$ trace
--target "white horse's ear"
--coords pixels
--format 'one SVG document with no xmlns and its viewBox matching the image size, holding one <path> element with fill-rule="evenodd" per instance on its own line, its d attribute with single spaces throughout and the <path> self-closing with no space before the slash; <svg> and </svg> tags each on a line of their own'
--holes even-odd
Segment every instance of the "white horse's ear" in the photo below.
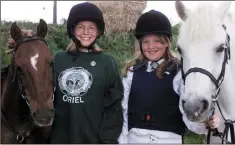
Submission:
<svg viewBox="0 0 235 145">
<path fill-rule="evenodd" d="M 229 10 L 231 5 L 232 1 L 223 1 L 218 8 L 218 16 L 220 17 L 221 21 L 223 21 Z"/>
<path fill-rule="evenodd" d="M 232 12 L 229 12 L 227 16 L 229 20 L 233 23 L 235 23 L 235 10 L 232 14 Z"/>
<path fill-rule="evenodd" d="M 179 17 L 181 18 L 181 20 L 185 21 L 189 12 L 188 8 L 186 8 L 184 4 L 180 1 L 175 1 L 175 7 Z"/>
</svg>

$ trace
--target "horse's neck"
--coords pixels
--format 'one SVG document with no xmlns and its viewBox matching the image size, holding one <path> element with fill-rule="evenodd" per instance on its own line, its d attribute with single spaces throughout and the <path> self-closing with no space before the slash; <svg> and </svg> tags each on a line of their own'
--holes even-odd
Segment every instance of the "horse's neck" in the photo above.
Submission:
<svg viewBox="0 0 235 145">
<path fill-rule="evenodd" d="M 235 71 L 235 54 L 235 24 L 233 24 L 234 22 L 233 22 L 226 18 L 225 20 L 225 24 L 227 28 L 227 33 L 229 34 L 230 38 L 230 56 L 231 56 L 228 64 L 226 67 L 226 71 L 224 81 L 222 84 L 221 89 L 219 102 L 221 105 L 222 112 L 226 119 L 230 119 L 235 120 L 235 88 L 234 90 L 235 82 L 235 75 L 234 77 Z"/>
<path fill-rule="evenodd" d="M 20 118 L 21 118 L 24 113 L 24 116 L 27 112 L 28 108 L 25 107 L 29 107 L 27 105 L 23 100 L 20 95 L 20 92 L 19 92 L 17 79 L 16 79 L 12 82 L 13 75 L 10 73 L 8 73 L 5 83 L 4 82 L 3 86 L 5 89 L 2 95 L 3 95 L 1 99 L 2 99 L 1 103 L 1 109 L 2 109 L 5 116 L 8 121 L 14 121 L 14 123 L 18 122 L 19 121 L 20 123 Z"/>
<path fill-rule="evenodd" d="M 235 80 L 234 73 L 235 73 L 232 69 L 232 67 L 231 63 L 226 66 L 226 71 L 223 83 L 222 82 L 221 89 L 219 99 L 219 104 L 221 108 L 222 114 L 223 116 L 224 114 L 225 119 L 235 120 L 235 90 L 234 88 L 235 84 Z"/>
<path fill-rule="evenodd" d="M 224 80 L 221 86 L 220 97 L 219 95 L 219 100 L 218 100 L 221 111 L 219 109 L 217 105 L 216 110 L 221 120 L 220 126 L 218 128 L 220 132 L 224 131 L 225 127 L 225 120 L 223 119 L 235 121 L 235 100 L 235 88 L 234 90 L 235 82 L 235 78 L 233 74 L 235 73 L 232 67 L 232 65 L 231 60 L 228 65 L 226 67 L 226 71 Z M 228 140 L 231 141 L 230 132 L 229 132 L 228 136 Z"/>
</svg>

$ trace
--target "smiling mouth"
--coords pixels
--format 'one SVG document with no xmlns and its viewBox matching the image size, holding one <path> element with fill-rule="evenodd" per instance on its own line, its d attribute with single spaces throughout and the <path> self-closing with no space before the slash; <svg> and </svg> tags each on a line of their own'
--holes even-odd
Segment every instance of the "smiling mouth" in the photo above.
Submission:
<svg viewBox="0 0 235 145">
<path fill-rule="evenodd" d="M 149 54 L 154 54 L 158 52 L 159 51 L 156 50 L 152 51 L 148 51 Z"/>
<path fill-rule="evenodd" d="M 82 37 L 81 39 L 85 41 L 87 41 L 91 40 L 90 36 L 89 38 L 85 37 L 87 38 Z"/>
</svg>

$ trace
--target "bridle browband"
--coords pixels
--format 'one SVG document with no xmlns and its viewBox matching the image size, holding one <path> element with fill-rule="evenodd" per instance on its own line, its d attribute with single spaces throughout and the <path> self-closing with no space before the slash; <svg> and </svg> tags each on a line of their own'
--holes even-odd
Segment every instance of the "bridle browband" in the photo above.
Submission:
<svg viewBox="0 0 235 145">
<path fill-rule="evenodd" d="M 22 82 L 21 78 L 20 78 L 17 69 L 18 71 L 18 66 L 16 66 L 14 62 L 15 58 L 15 54 L 20 44 L 31 41 L 39 40 L 42 41 L 48 46 L 48 45 L 45 39 L 41 38 L 37 36 L 28 36 L 26 37 L 25 37 L 20 41 L 16 43 L 13 49 L 12 59 L 11 60 L 10 69 L 12 69 L 13 73 L 13 78 L 11 82 L 8 85 L 4 94 L 5 95 L 10 91 L 8 86 L 16 80 L 14 79 L 17 79 L 18 85 L 20 92 L 21 97 L 25 100 L 26 104 L 30 107 L 29 101 L 28 100 L 26 96 L 25 90 L 23 85 Z M 16 131 L 13 127 L 13 126 L 8 123 L 4 112 L 2 108 L 1 109 L 1 117 L 3 120 L 3 121 L 11 132 L 13 132 L 16 136 L 14 143 L 22 143 L 26 140 L 25 139 L 30 137 L 33 129 L 33 127 L 30 127 L 31 129 L 23 133 L 20 133 Z M 53 80 L 53 93 L 55 90 L 55 85 Z M 53 63 L 53 61 L 51 65 L 51 66 L 54 72 Z M 54 94 L 52 99 L 54 100 Z"/>
<path fill-rule="evenodd" d="M 224 133 L 220 133 L 216 127 L 216 129 L 212 129 L 208 128 L 209 129 L 207 137 L 207 144 L 211 143 L 210 142 L 210 138 L 211 132 L 215 133 L 212 135 L 217 136 L 218 136 L 222 139 L 222 143 L 227 142 L 225 143 L 230 143 L 235 144 L 234 126 L 233 123 L 235 123 L 235 122 L 225 118 L 222 113 L 218 102 L 218 98 L 220 90 L 221 85 L 224 79 L 226 64 L 228 64 L 228 60 L 230 60 L 230 37 L 226 31 L 226 42 L 224 48 L 224 59 L 222 65 L 222 69 L 218 77 L 219 78 L 215 78 L 213 74 L 212 74 L 208 71 L 204 69 L 199 67 L 195 67 L 191 68 L 185 73 L 184 74 L 183 67 L 183 59 L 182 55 L 180 51 L 179 52 L 181 55 L 181 73 L 184 84 L 187 76 L 192 73 L 197 73 L 195 72 L 201 73 L 205 75 L 210 78 L 210 79 L 214 84 L 216 87 L 216 91 L 215 95 L 212 96 L 212 102 L 213 106 L 212 111 L 212 115 L 214 114 L 215 110 L 216 103 L 222 116 L 225 121 L 225 128 L 223 132 Z M 228 141 L 224 139 L 226 137 L 227 140 L 228 134 L 230 128 L 231 136 L 231 142 Z M 225 32 L 226 30 L 226 26 L 224 25 L 221 26 L 224 28 Z"/>
</svg>

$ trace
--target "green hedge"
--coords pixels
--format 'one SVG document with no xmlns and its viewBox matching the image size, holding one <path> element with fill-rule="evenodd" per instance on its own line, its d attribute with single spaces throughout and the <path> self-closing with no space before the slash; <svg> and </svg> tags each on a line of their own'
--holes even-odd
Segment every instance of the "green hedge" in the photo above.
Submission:
<svg viewBox="0 0 235 145">
<path fill-rule="evenodd" d="M 121 67 L 121 63 L 128 58 L 130 58 L 133 52 L 134 46 L 134 37 L 132 32 L 126 34 L 116 33 L 106 35 L 100 38 L 97 43 L 102 48 L 108 53 L 115 57 L 117 61 L 119 67 Z M 66 25 L 56 25 L 48 24 L 48 34 L 46 38 L 47 41 L 49 45 L 49 48 L 54 52 L 59 51 L 57 50 L 65 49 L 70 42 L 67 35 L 66 29 Z M 9 33 L 12 22 L 1 21 L 1 27 L 1 37 L 0 44 L 1 66 L 9 63 L 9 56 L 4 53 L 7 47 L 7 39 L 11 37 L 10 36 Z M 19 26 L 23 29 L 31 29 L 35 31 L 36 31 L 36 29 L 37 23 L 28 22 L 22 21 L 17 21 L 18 26 Z M 178 30 L 179 24 L 173 27 L 173 38 L 176 38 L 178 34 Z M 174 39 L 172 48 L 176 47 L 175 46 L 175 39 Z"/>
</svg>

